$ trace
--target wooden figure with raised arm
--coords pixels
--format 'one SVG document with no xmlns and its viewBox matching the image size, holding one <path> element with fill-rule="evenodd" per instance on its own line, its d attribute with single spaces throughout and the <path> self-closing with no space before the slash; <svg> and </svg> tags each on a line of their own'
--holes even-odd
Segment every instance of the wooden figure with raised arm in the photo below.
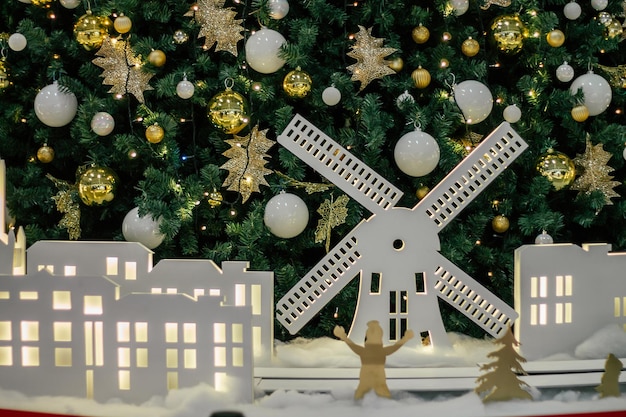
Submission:
<svg viewBox="0 0 626 417">
<path fill-rule="evenodd" d="M 372 390 L 380 397 L 391 398 L 391 394 L 386 383 L 385 364 L 387 356 L 395 352 L 414 336 L 413 330 L 406 330 L 405 334 L 395 344 L 387 346 L 383 346 L 383 331 L 378 321 L 373 320 L 367 323 L 364 346 L 360 346 L 349 339 L 344 328 L 340 326 L 336 326 L 333 332 L 335 336 L 346 343 L 353 352 L 360 356 L 361 364 L 361 368 L 359 378 L 359 384 L 355 392 L 355 399 L 362 399 L 366 393 Z"/>
</svg>

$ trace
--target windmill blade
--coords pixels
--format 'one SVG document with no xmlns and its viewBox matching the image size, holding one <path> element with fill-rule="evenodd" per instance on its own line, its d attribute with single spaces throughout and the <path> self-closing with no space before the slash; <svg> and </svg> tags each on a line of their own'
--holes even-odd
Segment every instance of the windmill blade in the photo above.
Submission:
<svg viewBox="0 0 626 417">
<path fill-rule="evenodd" d="M 440 259 L 434 272 L 435 280 L 434 287 L 439 297 L 461 312 L 493 337 L 499 337 L 511 327 L 518 316 L 515 310 L 440 254 Z"/>
<path fill-rule="evenodd" d="M 374 171 L 344 148 L 300 115 L 296 114 L 278 138 L 278 142 L 366 208 L 374 214 L 379 214 L 393 207 L 403 195 L 401 191 Z"/>
<path fill-rule="evenodd" d="M 418 211 L 422 210 L 436 225 L 439 230 L 445 227 L 468 204 L 518 157 L 529 146 L 511 127 L 509 123 L 504 122 L 484 139 L 471 153 L 413 208 Z"/>
<path fill-rule="evenodd" d="M 355 266 L 362 256 L 357 250 L 357 239 L 353 231 L 340 242 L 319 262 L 286 294 L 279 300 L 276 306 L 276 317 L 291 334 L 295 334 L 303 327 L 337 294 L 359 273 Z"/>
</svg>

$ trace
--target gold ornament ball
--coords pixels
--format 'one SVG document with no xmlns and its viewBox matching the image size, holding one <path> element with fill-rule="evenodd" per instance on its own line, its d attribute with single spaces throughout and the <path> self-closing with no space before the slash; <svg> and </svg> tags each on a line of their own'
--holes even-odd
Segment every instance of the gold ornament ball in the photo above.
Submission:
<svg viewBox="0 0 626 417">
<path fill-rule="evenodd" d="M 156 123 L 155 124 L 148 126 L 145 132 L 145 136 L 147 140 L 151 143 L 155 144 L 160 143 L 163 139 L 165 135 L 164 129 Z"/>
<path fill-rule="evenodd" d="M 507 217 L 503 215 L 496 215 L 492 220 L 492 229 L 497 233 L 503 233 L 507 231 L 509 229 L 510 223 Z"/>
<path fill-rule="evenodd" d="M 78 194 L 82 202 L 89 206 L 101 206 L 110 203 L 114 198 L 116 193 L 119 180 L 114 171 L 109 168 L 105 167 L 94 166 L 89 168 L 82 173 L 78 180 Z"/>
<path fill-rule="evenodd" d="M 551 46 L 554 47 L 560 47 L 565 41 L 565 35 L 562 31 L 558 29 L 553 29 L 555 30 L 550 31 L 546 36 L 547 43 Z"/>
<path fill-rule="evenodd" d="M 619 20 L 613 18 L 609 24 L 607 26 L 605 30 L 606 36 L 609 38 L 613 38 L 624 35 L 623 34 L 623 27 Z"/>
<path fill-rule="evenodd" d="M 49 163 L 53 161 L 55 154 L 54 149 L 44 144 L 43 146 L 39 148 L 36 155 L 38 160 L 43 163 Z"/>
<path fill-rule="evenodd" d="M 416 87 L 420 89 L 427 88 L 431 81 L 431 76 L 427 69 L 423 69 L 421 66 L 414 70 L 412 74 L 412 78 Z"/>
<path fill-rule="evenodd" d="M 248 107 L 246 100 L 242 95 L 230 89 L 219 93 L 212 97 L 208 104 L 208 115 L 210 120 L 213 125 L 225 133 L 230 134 L 235 134 L 242 130 L 249 122 Z"/>
<path fill-rule="evenodd" d="M 308 95 L 311 90 L 312 86 L 312 80 L 309 74 L 297 67 L 296 69 L 291 71 L 284 77 L 283 82 L 283 89 L 290 97 L 295 98 L 302 98 Z"/>
<path fill-rule="evenodd" d="M 79 18 L 74 27 L 73 31 L 76 41 L 87 50 L 92 50 L 100 48 L 105 38 L 109 37 L 110 30 L 113 24 L 109 18 L 105 16 L 94 16 L 90 9 L 84 15 Z"/>
<path fill-rule="evenodd" d="M 412 30 L 412 38 L 416 44 L 422 44 L 426 43 L 429 39 L 430 35 L 430 31 L 426 27 L 421 24 L 420 24 Z"/>
<path fill-rule="evenodd" d="M 465 40 L 462 44 L 462 52 L 465 56 L 470 57 L 477 55 L 480 49 L 480 46 L 478 41 L 470 37 L 469 38 Z"/>
<path fill-rule="evenodd" d="M 223 200 L 223 198 L 222 194 L 218 191 L 214 191 L 209 194 L 208 199 L 207 201 L 211 208 L 215 208 L 221 205 Z"/>
<path fill-rule="evenodd" d="M 584 105 L 581 104 L 576 106 L 572 108 L 571 113 L 572 118 L 576 121 L 579 122 L 583 122 L 587 120 L 589 116 L 589 112 L 588 108 Z"/>
<path fill-rule="evenodd" d="M 29 2 L 33 5 L 40 7 L 50 7 L 50 6 L 53 1 L 54 0 L 32 0 Z"/>
<path fill-rule="evenodd" d="M 427 186 L 423 185 L 416 190 L 416 197 L 421 200 L 422 199 L 427 195 L 430 190 L 431 189 Z"/>
<path fill-rule="evenodd" d="M 388 65 L 390 69 L 394 70 L 396 72 L 400 72 L 403 68 L 404 63 L 402 58 L 400 57 L 396 57 L 389 61 Z"/>
<path fill-rule="evenodd" d="M 9 79 L 9 76 L 6 64 L 6 59 L 1 57 L 0 62 L 0 91 L 4 90 L 9 87 L 11 83 Z"/>
<path fill-rule="evenodd" d="M 513 55 L 519 53 L 523 46 L 524 41 L 528 36 L 528 31 L 525 25 L 517 15 L 505 15 L 495 18 L 490 27 L 491 29 L 492 38 L 499 51 L 509 55 Z"/>
<path fill-rule="evenodd" d="M 565 154 L 554 150 L 550 150 L 545 154 L 540 157 L 537 163 L 536 168 L 539 173 L 548 179 L 556 190 L 559 190 L 569 185 L 574 181 L 576 173 L 575 166 L 572 160 Z"/>
<path fill-rule="evenodd" d="M 118 33 L 123 34 L 127 33 L 131 30 L 132 26 L 132 22 L 130 18 L 129 17 L 122 14 L 116 18 L 113 23 L 114 28 Z"/>
<path fill-rule="evenodd" d="M 156 67 L 161 67 L 165 65 L 166 61 L 166 57 L 165 53 L 161 50 L 152 50 L 148 56 L 148 61 L 153 65 Z"/>
</svg>

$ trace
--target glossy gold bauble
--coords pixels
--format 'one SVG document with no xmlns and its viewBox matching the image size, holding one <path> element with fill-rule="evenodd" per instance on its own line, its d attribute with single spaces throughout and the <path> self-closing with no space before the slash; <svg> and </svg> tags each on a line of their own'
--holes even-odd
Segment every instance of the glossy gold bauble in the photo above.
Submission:
<svg viewBox="0 0 626 417">
<path fill-rule="evenodd" d="M 430 190 L 431 189 L 427 186 L 423 185 L 416 190 L 416 197 L 421 200 L 422 199 L 427 195 Z"/>
<path fill-rule="evenodd" d="M 492 229 L 497 233 L 503 233 L 507 231 L 509 229 L 510 223 L 507 217 L 503 215 L 496 215 L 492 220 Z"/>
<path fill-rule="evenodd" d="M 43 163 L 49 163 L 53 161 L 54 159 L 55 154 L 54 149 L 44 144 L 43 146 L 39 148 L 36 155 L 38 160 Z"/>
<path fill-rule="evenodd" d="M 221 193 L 219 191 L 213 190 L 209 195 L 207 200 L 209 205 L 213 208 L 215 208 L 221 205 L 223 201 L 223 197 Z"/>
<path fill-rule="evenodd" d="M 129 17 L 122 14 L 116 18 L 113 23 L 114 28 L 118 33 L 123 34 L 127 33 L 131 30 L 132 26 L 132 22 L 130 18 Z"/>
<path fill-rule="evenodd" d="M 50 6 L 53 1 L 54 0 L 32 0 L 29 2 L 33 5 L 40 7 L 50 7 Z"/>
<path fill-rule="evenodd" d="M 114 198 L 116 193 L 119 180 L 114 171 L 109 168 L 105 167 L 94 166 L 87 169 L 79 176 L 78 183 L 78 194 L 82 202 L 89 206 L 101 206 L 110 203 Z"/>
<path fill-rule="evenodd" d="M 548 152 L 540 157 L 537 163 L 536 168 L 539 173 L 548 179 L 556 190 L 559 190 L 569 185 L 574 181 L 576 173 L 574 163 L 566 154 L 553 150 L 549 150 Z"/>
<path fill-rule="evenodd" d="M 308 73 L 302 71 L 300 67 L 295 68 L 297 69 L 291 71 L 284 77 L 283 82 L 283 89 L 290 97 L 295 98 L 302 98 L 308 95 L 311 90 L 312 86 L 312 80 Z"/>
<path fill-rule="evenodd" d="M 235 134 L 242 130 L 249 122 L 248 106 L 244 97 L 240 94 L 228 88 L 226 90 L 219 93 L 212 97 L 208 104 L 208 108 L 207 112 L 210 120 L 215 127 L 228 134 Z"/>
<path fill-rule="evenodd" d="M 461 48 L 464 55 L 468 57 L 472 57 L 478 54 L 479 50 L 480 50 L 480 46 L 478 41 L 470 37 L 464 41 Z"/>
<path fill-rule="evenodd" d="M 612 38 L 619 37 L 623 35 L 623 27 L 619 20 L 613 18 L 610 23 L 606 26 L 605 33 L 608 38 Z"/>
<path fill-rule="evenodd" d="M 525 25 L 521 20 L 518 15 L 504 15 L 495 18 L 490 27 L 492 38 L 499 51 L 508 55 L 514 55 L 521 51 L 524 41 L 528 36 L 528 31 Z"/>
<path fill-rule="evenodd" d="M 578 122 L 583 122 L 587 120 L 589 116 L 589 112 L 588 108 L 584 105 L 580 104 L 582 105 L 575 106 L 571 111 L 571 115 L 574 120 Z"/>
<path fill-rule="evenodd" d="M 551 31 L 546 35 L 546 39 L 548 44 L 553 47 L 560 47 L 565 41 L 565 35 L 562 31 L 558 29 L 555 29 Z"/>
<path fill-rule="evenodd" d="M 145 136 L 147 140 L 151 143 L 155 144 L 160 143 L 163 139 L 165 135 L 164 129 L 156 123 L 155 124 L 148 126 L 145 132 Z"/>
<path fill-rule="evenodd" d="M 0 57 L 0 91 L 1 91 L 9 87 L 11 83 L 10 84 L 9 76 L 6 64 L 6 58 L 2 57 L 1 59 Z"/>
<path fill-rule="evenodd" d="M 110 30 L 113 25 L 110 19 L 105 16 L 97 16 L 92 14 L 91 10 L 87 10 L 86 14 L 85 14 L 79 18 L 74 27 L 73 31 L 76 41 L 86 49 L 89 50 L 99 49 L 105 39 L 110 35 Z"/>
<path fill-rule="evenodd" d="M 161 50 L 152 50 L 148 56 L 148 61 L 153 65 L 156 67 L 161 67 L 165 65 L 166 61 L 166 57 L 165 53 Z"/>
<path fill-rule="evenodd" d="M 431 81 L 431 76 L 429 72 L 425 68 L 424 70 L 421 66 L 414 70 L 412 74 L 412 78 L 416 87 L 420 89 L 427 88 Z"/>
<path fill-rule="evenodd" d="M 389 61 L 388 65 L 389 67 L 390 68 L 396 72 L 400 72 L 403 68 L 404 63 L 402 58 L 400 57 L 396 57 Z"/>
<path fill-rule="evenodd" d="M 430 34 L 429 30 L 424 26 L 420 24 L 412 30 L 412 38 L 417 44 L 421 44 L 425 43 L 429 40 Z"/>
</svg>

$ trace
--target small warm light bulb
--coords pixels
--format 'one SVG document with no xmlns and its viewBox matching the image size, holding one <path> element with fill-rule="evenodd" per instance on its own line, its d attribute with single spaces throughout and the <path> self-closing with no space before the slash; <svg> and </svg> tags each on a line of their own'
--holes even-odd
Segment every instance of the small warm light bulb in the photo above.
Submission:
<svg viewBox="0 0 626 417">
<path fill-rule="evenodd" d="M 56 14 L 52 11 L 50 11 L 47 13 L 47 17 L 52 20 L 56 19 Z"/>
<path fill-rule="evenodd" d="M 118 93 L 117 95 L 116 93 L 115 97 L 114 95 L 115 99 L 120 100 L 123 98 L 123 95 Z"/>
<path fill-rule="evenodd" d="M 200 228 L 201 231 L 205 231 L 207 230 L 207 226 L 206 225 L 202 225 Z"/>
<path fill-rule="evenodd" d="M 499 96 L 496 100 L 496 101 L 497 104 L 501 104 L 503 101 L 504 100 L 500 97 Z"/>
<path fill-rule="evenodd" d="M 443 42 L 447 42 L 451 40 L 452 39 L 452 35 L 448 32 L 444 32 L 442 35 L 442 40 Z"/>
<path fill-rule="evenodd" d="M 475 245 L 481 245 L 481 241 L 480 240 L 476 240 Z"/>
<path fill-rule="evenodd" d="M 622 114 L 622 110 L 623 109 L 619 108 L 615 110 L 615 114 Z"/>
<path fill-rule="evenodd" d="M 449 65 L 449 61 L 447 59 L 443 58 L 442 58 L 440 62 L 440 68 L 447 68 Z"/>
<path fill-rule="evenodd" d="M 353 40 L 355 37 L 355 35 L 353 34 L 349 34 L 348 37 L 349 40 Z"/>
<path fill-rule="evenodd" d="M 491 271 L 490 270 L 487 274 L 488 277 L 493 277 L 493 272 Z"/>
<path fill-rule="evenodd" d="M 333 318 L 337 319 L 339 315 L 338 311 L 338 307 L 336 307 L 335 312 L 333 314 Z"/>
</svg>

